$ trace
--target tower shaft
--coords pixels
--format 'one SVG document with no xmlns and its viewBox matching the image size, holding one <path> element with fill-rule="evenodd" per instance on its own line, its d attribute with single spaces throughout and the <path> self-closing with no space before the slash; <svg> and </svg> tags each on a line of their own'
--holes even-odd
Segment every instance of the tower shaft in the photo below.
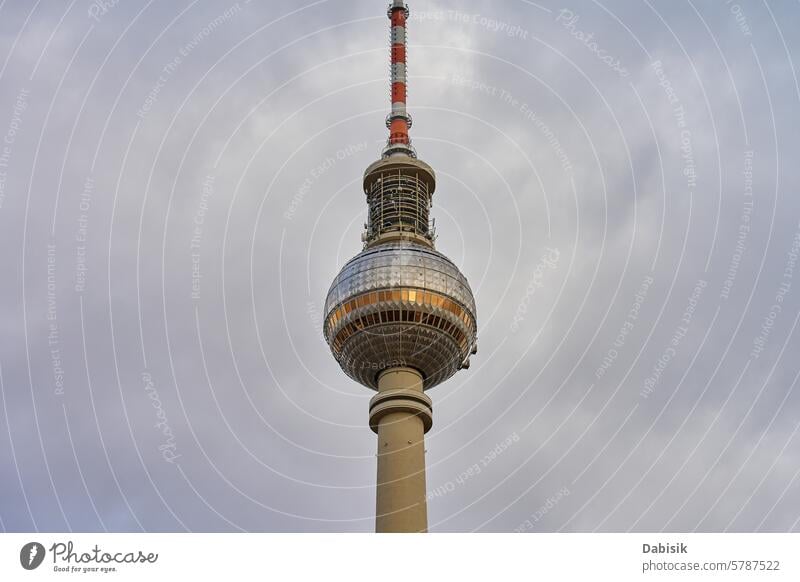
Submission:
<svg viewBox="0 0 800 582">
<path fill-rule="evenodd" d="M 430 399 L 423 393 L 423 377 L 415 370 L 407 368 L 395 368 L 382 373 L 379 379 L 379 391 L 370 404 L 370 425 L 378 435 L 376 515 L 376 533 L 392 532 L 415 533 L 427 531 L 427 515 L 424 436 L 433 421 Z"/>
</svg>

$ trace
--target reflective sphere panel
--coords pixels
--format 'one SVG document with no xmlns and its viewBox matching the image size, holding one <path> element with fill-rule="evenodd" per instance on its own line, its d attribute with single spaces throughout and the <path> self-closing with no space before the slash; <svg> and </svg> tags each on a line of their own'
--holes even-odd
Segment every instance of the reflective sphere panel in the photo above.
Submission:
<svg viewBox="0 0 800 582">
<path fill-rule="evenodd" d="M 476 343 L 476 316 L 474 297 L 466 279 L 449 259 L 435 250 L 413 242 L 395 241 L 373 246 L 356 256 L 345 265 L 330 287 L 325 306 L 324 336 L 342 369 L 355 380 L 368 387 L 377 389 L 377 376 L 384 370 L 396 367 L 412 367 L 423 375 L 425 389 L 433 387 L 453 375 L 468 358 Z"/>
</svg>

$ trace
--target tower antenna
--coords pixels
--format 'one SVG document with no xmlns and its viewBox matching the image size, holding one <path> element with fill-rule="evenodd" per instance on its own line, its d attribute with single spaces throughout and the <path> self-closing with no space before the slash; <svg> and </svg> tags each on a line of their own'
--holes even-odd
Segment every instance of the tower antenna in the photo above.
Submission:
<svg viewBox="0 0 800 582">
<path fill-rule="evenodd" d="M 396 154 L 404 154 L 416 158 L 416 154 L 410 142 L 409 130 L 412 125 L 412 119 L 407 110 L 407 42 L 406 25 L 410 14 L 404 0 L 394 0 L 386 12 L 391 23 L 391 112 L 387 118 L 386 123 L 389 133 L 388 143 L 383 153 L 383 158 Z"/>
</svg>

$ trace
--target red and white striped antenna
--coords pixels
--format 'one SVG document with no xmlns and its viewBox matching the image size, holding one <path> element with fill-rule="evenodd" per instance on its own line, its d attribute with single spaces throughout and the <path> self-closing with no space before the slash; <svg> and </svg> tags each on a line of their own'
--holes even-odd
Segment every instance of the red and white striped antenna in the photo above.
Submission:
<svg viewBox="0 0 800 582">
<path fill-rule="evenodd" d="M 387 157 L 394 154 L 401 154 L 416 157 L 416 153 L 410 143 L 409 130 L 412 124 L 412 120 L 406 109 L 407 89 L 406 46 L 406 24 L 408 20 L 409 12 L 404 0 L 393 0 L 388 9 L 387 13 L 391 23 L 391 112 L 386 121 L 389 132 L 389 139 L 382 156 Z"/>
</svg>

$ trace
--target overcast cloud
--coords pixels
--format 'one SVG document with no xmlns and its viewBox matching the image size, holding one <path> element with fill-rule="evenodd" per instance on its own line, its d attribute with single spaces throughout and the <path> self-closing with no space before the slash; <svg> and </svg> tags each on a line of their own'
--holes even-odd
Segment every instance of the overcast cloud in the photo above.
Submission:
<svg viewBox="0 0 800 582">
<path fill-rule="evenodd" d="M 0 525 L 7 531 L 370 531 L 374 528 L 375 437 L 366 424 L 369 392 L 342 374 L 321 337 L 322 306 L 328 286 L 343 264 L 358 251 L 366 207 L 360 181 L 364 169 L 381 154 L 388 108 L 388 25 L 385 0 L 293 2 L 0 1 L 0 311 L 0 484 Z M 409 95 L 414 146 L 439 175 L 434 204 L 439 249 L 456 261 L 476 292 L 480 346 L 470 368 L 433 390 L 435 425 L 426 438 L 431 531 L 800 531 L 800 337 L 800 201 L 798 197 L 800 6 L 797 2 L 666 1 L 566 2 L 419 0 L 410 4 Z"/>
</svg>

